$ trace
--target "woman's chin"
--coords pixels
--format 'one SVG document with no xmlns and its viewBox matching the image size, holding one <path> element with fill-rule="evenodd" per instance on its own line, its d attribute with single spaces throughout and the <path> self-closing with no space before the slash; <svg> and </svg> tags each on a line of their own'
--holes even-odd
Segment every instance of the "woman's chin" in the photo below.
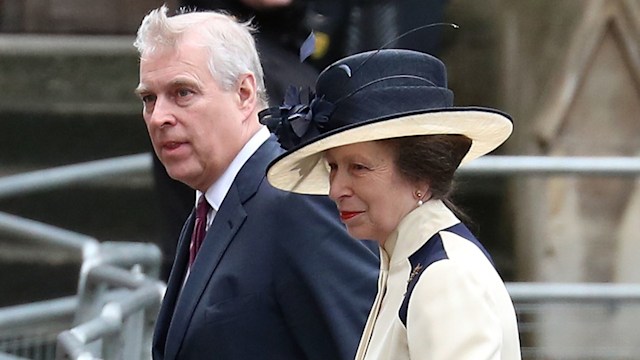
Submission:
<svg viewBox="0 0 640 360">
<path fill-rule="evenodd" d="M 369 231 L 364 231 L 363 229 L 356 226 L 351 226 L 347 225 L 347 230 L 350 235 L 351 236 L 356 239 L 363 240 L 370 240 L 372 239 L 372 235 Z"/>
</svg>

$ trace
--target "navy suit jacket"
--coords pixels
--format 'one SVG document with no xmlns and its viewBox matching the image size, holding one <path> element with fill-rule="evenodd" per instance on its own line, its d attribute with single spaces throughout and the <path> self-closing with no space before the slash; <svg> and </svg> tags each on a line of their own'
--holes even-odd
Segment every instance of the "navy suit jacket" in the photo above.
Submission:
<svg viewBox="0 0 640 360">
<path fill-rule="evenodd" d="M 327 197 L 292 194 L 274 188 L 266 181 L 265 172 L 268 163 L 283 151 L 271 136 L 240 170 L 213 221 L 185 283 L 184 278 L 188 260 L 188 249 L 194 221 L 193 214 L 187 220 L 180 236 L 175 262 L 168 281 L 167 289 L 157 320 L 153 343 L 153 359 L 236 359 L 241 360 L 264 359 L 350 359 L 354 357 L 365 322 L 376 293 L 379 264 L 377 254 L 366 243 L 350 238 L 338 219 L 336 207 Z"/>
</svg>

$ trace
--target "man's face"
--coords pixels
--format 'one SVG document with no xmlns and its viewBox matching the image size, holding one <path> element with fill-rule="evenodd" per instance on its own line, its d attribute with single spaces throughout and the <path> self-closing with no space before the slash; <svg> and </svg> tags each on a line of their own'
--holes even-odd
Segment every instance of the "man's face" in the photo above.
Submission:
<svg viewBox="0 0 640 360">
<path fill-rule="evenodd" d="M 204 191 L 219 178 L 246 142 L 247 111 L 243 104 L 242 91 L 237 88 L 226 91 L 220 88 L 209 71 L 207 60 L 208 53 L 205 49 L 184 40 L 175 51 L 159 51 L 143 57 L 140 62 L 140 82 L 137 91 L 144 104 L 143 115 L 155 152 L 171 177 L 199 190 Z"/>
</svg>

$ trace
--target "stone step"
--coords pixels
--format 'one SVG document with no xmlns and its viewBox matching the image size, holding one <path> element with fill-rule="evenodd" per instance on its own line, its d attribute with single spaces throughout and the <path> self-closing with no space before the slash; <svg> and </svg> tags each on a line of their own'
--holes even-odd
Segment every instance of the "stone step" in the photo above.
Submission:
<svg viewBox="0 0 640 360">
<path fill-rule="evenodd" d="M 149 152 L 151 148 L 141 116 L 141 105 L 133 93 L 138 81 L 138 63 L 132 36 L 94 36 L 4 35 L 0 36 L 0 86 L 3 90 L 0 94 L 0 176 L 120 156 Z M 0 211 L 34 220 L 93 237 L 100 241 L 130 241 L 157 242 L 161 235 L 157 196 L 150 173 L 141 176 L 106 179 L 65 188 L 0 199 Z M 0 275 L 0 306 L 46 299 L 75 293 L 81 259 L 77 253 L 0 233 Z"/>
<path fill-rule="evenodd" d="M 128 115 L 139 113 L 139 102 L 133 94 L 133 89 L 137 86 L 138 68 L 137 54 L 132 45 L 133 36 L 79 36 L 3 34 L 0 38 L 0 67 L 3 75 L 0 79 L 0 112 L 51 114 L 83 114 Z"/>
</svg>

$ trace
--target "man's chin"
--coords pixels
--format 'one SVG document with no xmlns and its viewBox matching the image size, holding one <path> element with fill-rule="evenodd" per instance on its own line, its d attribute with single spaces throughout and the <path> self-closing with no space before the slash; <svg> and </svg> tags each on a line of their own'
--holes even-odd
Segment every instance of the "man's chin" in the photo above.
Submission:
<svg viewBox="0 0 640 360">
<path fill-rule="evenodd" d="M 172 179 L 183 183 L 188 184 L 190 179 L 189 172 L 185 171 L 186 170 L 178 167 L 165 166 L 168 175 Z"/>
</svg>

